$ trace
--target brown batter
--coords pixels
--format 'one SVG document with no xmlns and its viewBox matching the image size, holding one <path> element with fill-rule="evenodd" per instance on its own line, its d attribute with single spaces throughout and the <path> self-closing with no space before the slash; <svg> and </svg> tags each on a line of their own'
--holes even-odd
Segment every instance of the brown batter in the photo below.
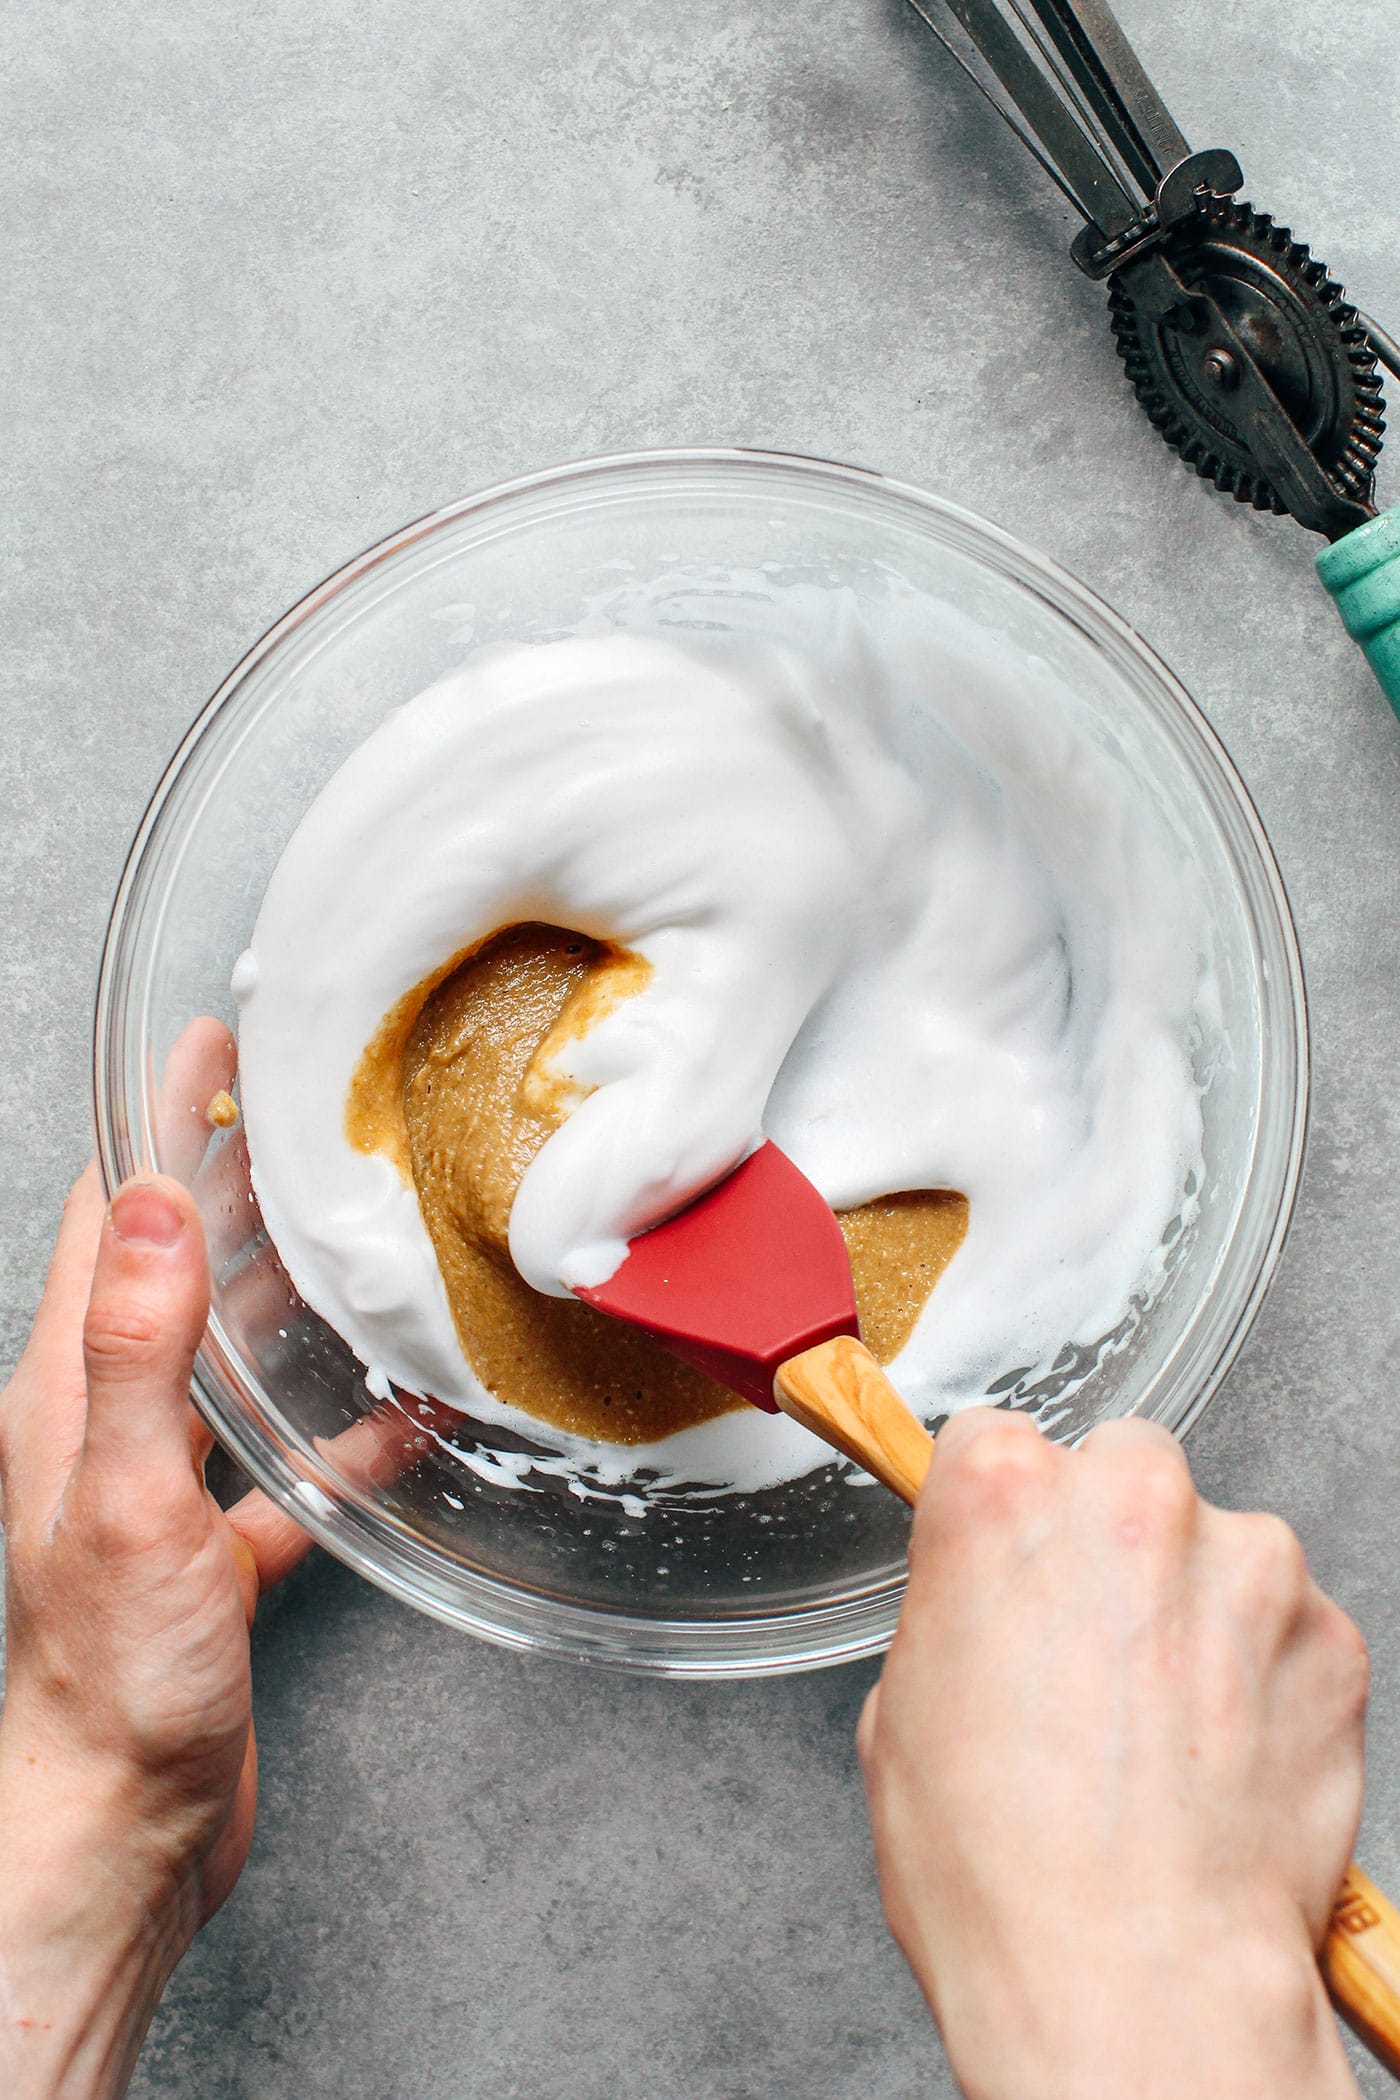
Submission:
<svg viewBox="0 0 1400 2100">
<path fill-rule="evenodd" d="M 444 967 L 392 1009 L 360 1062 L 347 1106 L 346 1132 L 361 1150 L 387 1153 L 416 1186 L 465 1354 L 488 1391 L 536 1417 L 579 1434 L 624 1443 L 647 1442 L 745 1404 L 728 1390 L 678 1362 L 653 1341 L 577 1301 L 547 1298 L 524 1283 L 509 1260 L 506 1231 L 516 1188 L 529 1162 L 576 1104 L 576 1095 L 548 1069 L 559 1046 L 581 1035 L 615 1003 L 641 989 L 651 971 L 643 958 L 558 928 L 529 924 L 507 929 Z M 842 1215 L 864 1339 L 881 1363 L 898 1354 L 935 1282 L 967 1231 L 967 1202 L 960 1194 L 936 1191 L 896 1194 Z"/>
</svg>

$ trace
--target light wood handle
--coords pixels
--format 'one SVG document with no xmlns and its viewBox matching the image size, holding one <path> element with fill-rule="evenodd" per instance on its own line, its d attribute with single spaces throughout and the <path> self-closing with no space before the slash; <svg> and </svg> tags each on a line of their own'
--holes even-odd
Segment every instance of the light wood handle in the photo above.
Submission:
<svg viewBox="0 0 1400 2100">
<path fill-rule="evenodd" d="M 916 1501 L 933 1456 L 934 1442 L 865 1347 L 853 1338 L 842 1335 L 787 1361 L 777 1371 L 773 1393 L 783 1411 L 846 1454 L 912 1506 Z M 1377 2060 L 1400 2079 L 1400 1913 L 1358 1866 L 1350 1865 L 1338 1894 L 1318 1964 L 1339 2010 Z"/>
<path fill-rule="evenodd" d="M 1372 2054 L 1395 2076 L 1400 2079 L 1400 1912 L 1354 1862 L 1348 1869 L 1336 1900 L 1318 1962 L 1336 2006 Z"/>
<path fill-rule="evenodd" d="M 848 1455 L 911 1506 L 916 1501 L 933 1456 L 934 1442 L 864 1345 L 851 1336 L 839 1336 L 788 1360 L 777 1370 L 773 1392 L 782 1411 Z"/>
</svg>

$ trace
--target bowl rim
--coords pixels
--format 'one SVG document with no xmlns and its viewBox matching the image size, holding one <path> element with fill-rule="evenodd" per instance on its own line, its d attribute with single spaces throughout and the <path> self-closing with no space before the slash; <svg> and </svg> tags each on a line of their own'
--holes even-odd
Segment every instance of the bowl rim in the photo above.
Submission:
<svg viewBox="0 0 1400 2100">
<path fill-rule="evenodd" d="M 731 468 L 773 470 L 887 498 L 1003 559 L 997 569 L 1096 640 L 1108 636 L 1132 659 L 1163 702 L 1163 720 L 1183 724 L 1250 847 L 1272 914 L 1288 983 L 1276 988 L 1293 1026 L 1279 1048 L 1295 1078 L 1277 1193 L 1233 1321 L 1216 1343 L 1190 1400 L 1168 1426 L 1184 1437 L 1214 1398 L 1245 1342 L 1277 1267 L 1296 1205 L 1306 1149 L 1310 1095 L 1308 998 L 1296 928 L 1277 860 L 1251 795 L 1220 737 L 1179 679 L 1132 625 L 1062 565 L 967 507 L 871 468 L 764 448 L 683 445 L 610 453 L 539 469 L 486 486 L 400 526 L 324 577 L 263 632 L 198 711 L 159 778 L 127 852 L 104 935 L 93 1013 L 92 1084 L 98 1159 L 107 1190 L 151 1160 L 133 1151 L 129 1133 L 138 1119 L 114 1113 L 113 1078 L 123 1066 L 114 1051 L 124 1015 L 128 932 L 134 903 L 180 779 L 226 705 L 262 663 L 344 591 L 421 540 L 471 515 L 556 486 L 577 487 L 606 476 Z M 249 1391 L 240 1363 L 212 1317 L 194 1367 L 193 1396 L 201 1415 L 253 1480 L 328 1551 L 397 1599 L 500 1646 L 545 1652 L 640 1674 L 727 1678 L 801 1671 L 882 1652 L 892 1636 L 904 1587 L 903 1573 L 879 1578 L 838 1601 L 704 1622 L 571 1604 L 458 1565 L 445 1576 L 446 1559 L 341 1479 L 325 1492 L 313 1455 L 277 1433 Z M 479 1610 L 463 1600 L 464 1583 L 482 1600 Z"/>
</svg>

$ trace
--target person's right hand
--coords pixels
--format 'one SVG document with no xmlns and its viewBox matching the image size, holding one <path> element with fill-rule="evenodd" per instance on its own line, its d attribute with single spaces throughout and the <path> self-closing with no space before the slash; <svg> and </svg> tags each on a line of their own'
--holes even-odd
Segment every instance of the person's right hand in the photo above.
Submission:
<svg viewBox="0 0 1400 2100">
<path fill-rule="evenodd" d="M 1049 1443 L 1027 1419 L 978 1408 L 944 1429 L 915 1520 L 908 1597 L 882 1679 L 867 1703 L 859 1735 L 887 1918 L 932 2007 L 969 2100 L 1266 2100 L 1356 2094 L 1314 1960 L 1359 1822 L 1367 1664 L 1362 1636 L 1311 1580 L 1296 1538 L 1278 1518 L 1217 1511 L 1197 1497 L 1182 1452 L 1163 1431 L 1132 1421 L 1103 1426 L 1072 1453 Z"/>
</svg>

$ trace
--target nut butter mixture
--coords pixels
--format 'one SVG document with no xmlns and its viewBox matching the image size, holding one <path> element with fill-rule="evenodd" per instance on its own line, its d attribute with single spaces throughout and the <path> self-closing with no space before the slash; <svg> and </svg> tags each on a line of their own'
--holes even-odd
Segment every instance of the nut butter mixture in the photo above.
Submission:
<svg viewBox="0 0 1400 2100">
<path fill-rule="evenodd" d="M 489 1392 L 543 1421 L 577 1434 L 622 1443 L 646 1443 L 745 1404 L 727 1390 L 676 1360 L 650 1339 L 577 1301 L 551 1298 L 530 1289 L 511 1264 L 506 1237 L 512 1201 L 525 1168 L 578 1102 L 576 1093 L 550 1069 L 557 1050 L 646 983 L 650 967 L 641 957 L 558 927 L 523 923 L 503 930 L 410 992 L 387 1016 L 356 1071 L 347 1111 L 347 1134 L 361 1150 L 387 1153 L 416 1188 L 465 1355 Z M 881 1363 L 897 1355 L 967 1228 L 967 1202 L 949 1190 L 895 1194 L 842 1214 L 864 1339 Z"/>
</svg>

